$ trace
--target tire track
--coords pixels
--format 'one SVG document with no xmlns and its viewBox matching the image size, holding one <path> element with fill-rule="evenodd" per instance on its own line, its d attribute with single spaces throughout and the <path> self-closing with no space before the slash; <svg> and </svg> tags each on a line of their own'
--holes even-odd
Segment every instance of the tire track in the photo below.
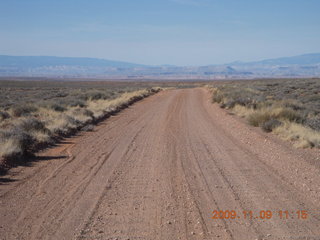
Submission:
<svg viewBox="0 0 320 240">
<path fill-rule="evenodd" d="M 316 188 L 320 183 L 319 169 L 311 161 L 302 157 L 304 152 L 308 156 L 316 156 L 317 152 L 302 149 L 297 156 L 297 150 L 290 151 L 288 145 L 281 146 L 281 141 L 268 138 L 268 145 L 265 144 L 265 134 L 251 129 L 208 102 L 209 96 L 204 89 L 183 89 L 166 91 L 150 97 L 136 104 L 97 126 L 94 132 L 71 138 L 69 143 L 43 153 L 43 156 L 54 157 L 65 153 L 68 158 L 36 163 L 32 167 L 26 168 L 21 167 L 15 177 L 18 181 L 0 186 L 0 239 L 67 239 L 170 240 L 255 239 L 264 240 L 283 239 L 292 240 L 296 238 L 307 239 L 320 235 L 319 224 L 320 195 Z M 268 220 L 264 219 L 211 219 L 213 210 L 236 210 L 240 214 L 244 211 L 258 212 L 267 209 L 274 211 L 283 210 L 308 210 L 309 216 L 308 220 L 272 218 Z M 312 191 L 306 190 L 307 185 L 313 187 Z M 276 159 L 272 156 L 273 151 L 277 153 Z M 292 172 L 292 168 L 299 168 L 299 171 Z"/>
</svg>

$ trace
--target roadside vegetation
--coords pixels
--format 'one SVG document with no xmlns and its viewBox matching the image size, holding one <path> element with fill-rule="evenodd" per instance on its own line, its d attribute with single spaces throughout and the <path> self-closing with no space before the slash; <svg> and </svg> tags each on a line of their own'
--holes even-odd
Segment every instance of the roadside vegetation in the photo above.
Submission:
<svg viewBox="0 0 320 240">
<path fill-rule="evenodd" d="M 272 132 L 278 135 L 282 138 L 293 142 L 296 147 L 309 148 L 320 148 L 320 79 L 279 79 L 277 80 L 232 81 L 228 82 L 220 82 L 209 87 L 213 95 L 212 100 L 220 105 L 221 108 L 225 108 L 246 119 L 249 124 L 256 127 L 260 127 L 267 132 Z"/>
<path fill-rule="evenodd" d="M 66 83 L 60 87 L 55 83 L 48 83 L 39 87 L 43 82 L 22 83 L 12 82 L 6 82 L 1 85 L 0 92 L 0 171 L 4 171 L 11 166 L 21 161 L 25 161 L 27 156 L 31 156 L 38 150 L 53 144 L 65 137 L 82 130 L 87 131 L 91 131 L 96 123 L 114 114 L 127 107 L 133 103 L 146 97 L 160 91 L 161 87 L 154 87 L 141 85 L 127 84 L 105 84 L 71 83 Z"/>
</svg>

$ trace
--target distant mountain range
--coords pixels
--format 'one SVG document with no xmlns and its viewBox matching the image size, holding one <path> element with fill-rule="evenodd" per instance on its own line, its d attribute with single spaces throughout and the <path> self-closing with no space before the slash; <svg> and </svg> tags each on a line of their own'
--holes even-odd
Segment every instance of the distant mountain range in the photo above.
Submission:
<svg viewBox="0 0 320 240">
<path fill-rule="evenodd" d="M 286 57 L 271 59 L 264 60 L 255 62 L 246 63 L 244 64 L 255 65 L 315 65 L 320 63 L 320 53 L 316 53 L 312 54 L 307 54 L 296 56 L 290 57 Z"/>
<path fill-rule="evenodd" d="M 118 61 L 112 61 L 103 59 L 91 58 L 62 57 L 42 56 L 14 56 L 0 55 L 0 66 L 14 67 L 29 68 L 43 67 L 54 66 L 71 66 L 94 67 L 115 67 L 126 68 L 143 67 L 147 67 L 144 65 L 131 63 Z"/>
<path fill-rule="evenodd" d="M 13 76 L 18 77 L 82 77 L 105 78 L 130 78 L 134 79 L 145 78 L 163 78 L 168 79 L 172 78 L 191 79 L 199 78 L 204 79 L 248 78 L 267 77 L 320 77 L 320 54 L 307 54 L 298 56 L 270 59 L 252 62 L 234 62 L 229 64 L 185 67 L 168 65 L 154 66 L 92 58 L 78 58 L 62 57 L 40 56 L 12 56 L 0 55 L 0 76 L 5 77 L 9 77 Z"/>
</svg>

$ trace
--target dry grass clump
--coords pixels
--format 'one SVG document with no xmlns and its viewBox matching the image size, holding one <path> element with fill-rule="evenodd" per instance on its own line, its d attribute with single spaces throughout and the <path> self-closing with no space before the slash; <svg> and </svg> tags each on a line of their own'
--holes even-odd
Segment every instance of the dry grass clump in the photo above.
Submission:
<svg viewBox="0 0 320 240">
<path fill-rule="evenodd" d="M 0 151 L 1 157 L 7 160 L 18 159 L 20 158 L 28 153 L 33 144 L 33 140 L 31 135 L 18 128 L 14 128 L 9 130 L 3 131 L 0 132 Z"/>
<path fill-rule="evenodd" d="M 227 85 L 224 85 L 219 88 L 213 88 L 211 89 L 213 96 L 212 101 L 220 104 L 220 107 L 230 109 L 234 108 L 236 105 L 245 106 L 249 107 L 256 108 L 257 103 L 257 99 L 253 98 L 257 93 L 255 90 L 247 88 L 241 89 Z"/>
<path fill-rule="evenodd" d="M 44 123 L 37 119 L 33 117 L 28 118 L 24 117 L 22 118 L 12 120 L 9 127 L 8 125 L 6 129 L 0 131 L 0 157 L 6 161 L 10 161 L 19 159 L 26 155 L 30 155 L 42 144 L 48 144 L 53 142 L 50 131 L 45 127 Z"/>
<path fill-rule="evenodd" d="M 71 104 L 65 103 L 61 103 L 46 104 L 39 106 L 25 105 L 9 109 L 10 115 L 4 111 L 0 112 L 1 121 L 0 124 L 0 164 L 4 162 L 8 163 L 21 158 L 27 154 L 31 154 L 40 147 L 53 143 L 61 137 L 67 136 L 80 130 L 91 131 L 94 123 L 117 112 L 135 102 L 161 90 L 160 88 L 151 88 L 130 92 L 126 92 L 115 98 L 111 99 L 99 92 L 90 92 L 86 100 L 73 101 Z"/>
<path fill-rule="evenodd" d="M 220 107 L 229 109 L 236 114 L 247 119 L 248 123 L 253 126 L 260 127 L 267 132 L 278 132 L 284 138 L 296 141 L 300 143 L 295 146 L 306 147 L 319 147 L 318 140 L 318 136 L 320 129 L 320 81 L 315 79 L 303 80 L 285 80 L 280 80 L 238 81 L 217 84 L 213 87 L 209 87 L 213 96 L 212 98 L 213 102 L 219 103 Z"/>
<path fill-rule="evenodd" d="M 60 114 L 58 118 L 50 119 L 46 120 L 46 125 L 48 129 L 50 132 L 51 133 L 56 136 L 66 136 L 76 131 L 77 130 L 78 122 L 71 116 L 64 114 Z"/>
<path fill-rule="evenodd" d="M 134 102 L 144 98 L 152 93 L 159 91 L 159 89 L 150 89 L 152 90 L 144 89 L 146 90 L 141 90 L 133 92 L 124 93 L 119 97 L 115 99 L 108 101 L 102 99 L 94 100 L 89 100 L 87 104 L 88 104 L 88 109 L 93 112 L 93 114 L 94 118 L 99 119 L 103 118 L 106 114 L 113 113 L 118 111 L 126 107 Z"/>
<path fill-rule="evenodd" d="M 297 121 L 301 120 L 301 116 L 297 112 L 292 109 L 284 107 L 268 107 L 266 108 L 258 109 L 247 115 L 247 119 L 250 125 L 258 127 L 273 119 L 274 120 L 281 120 L 286 121 L 284 120 L 293 121 Z"/>
<path fill-rule="evenodd" d="M 242 118 L 247 118 L 247 117 L 255 112 L 255 109 L 251 108 L 247 108 L 247 107 L 236 104 L 234 107 L 233 109 L 232 107 L 232 112 L 239 116 L 244 117 Z"/>
<path fill-rule="evenodd" d="M 16 159 L 22 157 L 23 153 L 20 142 L 16 139 L 14 138 L 10 138 L 8 139 L 3 141 L 3 140 L 1 141 L 0 150 L 0 154 L 2 157 L 2 158 L 7 160 L 10 159 L 14 158 Z"/>
<path fill-rule="evenodd" d="M 285 122 L 282 125 L 274 129 L 274 133 L 280 135 L 283 139 L 287 140 L 294 141 L 296 147 L 300 147 L 304 148 L 311 147 L 309 148 L 315 147 L 320 148 L 320 132 L 311 129 L 304 126 L 303 125 L 291 122 Z"/>
</svg>

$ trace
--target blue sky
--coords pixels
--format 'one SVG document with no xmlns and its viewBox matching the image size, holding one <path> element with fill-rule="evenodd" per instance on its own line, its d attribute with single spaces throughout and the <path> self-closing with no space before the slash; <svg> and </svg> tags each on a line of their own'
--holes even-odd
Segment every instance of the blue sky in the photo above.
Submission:
<svg viewBox="0 0 320 240">
<path fill-rule="evenodd" d="M 38 55 L 88 57 L 93 57 L 147 64 L 201 65 L 226 63 L 239 60 L 248 61 L 277 57 L 320 52 L 320 0 L 314 0 L 25 0 L 0 0 L 0 54 L 15 55 Z"/>
</svg>

